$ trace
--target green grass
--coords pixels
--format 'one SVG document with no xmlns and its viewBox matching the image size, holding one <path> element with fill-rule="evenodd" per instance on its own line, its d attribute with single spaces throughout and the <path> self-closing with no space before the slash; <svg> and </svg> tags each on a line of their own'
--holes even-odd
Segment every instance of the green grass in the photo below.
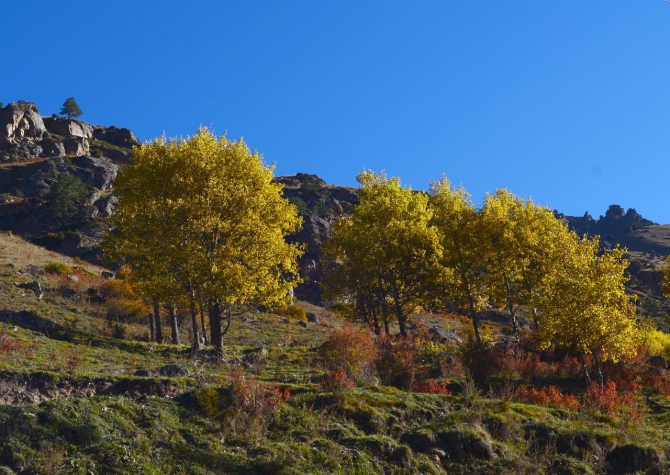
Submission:
<svg viewBox="0 0 670 475">
<path fill-rule="evenodd" d="M 6 266 L 0 268 L 0 304 L 5 316 L 24 309 L 33 313 L 29 320 L 0 322 L 0 428 L 0 473 L 231 474 L 267 473 L 380 474 L 440 474 L 605 473 L 607 457 L 628 444 L 641 453 L 658 454 L 661 472 L 668 469 L 670 438 L 670 411 L 647 412 L 637 425 L 589 411 L 573 412 L 493 397 L 484 386 L 475 391 L 462 376 L 448 377 L 467 386 L 463 393 L 456 395 L 410 393 L 396 388 L 370 385 L 335 392 L 320 390 L 322 364 L 315 349 L 327 339 L 330 328 L 342 324 L 326 310 L 298 302 L 307 311 L 317 313 L 324 324 L 308 324 L 306 328 L 275 314 L 254 312 L 235 318 L 225 341 L 225 362 L 216 362 L 207 351 L 194 358 L 188 342 L 188 326 L 182 328 L 183 345 L 148 343 L 144 322 L 125 322 L 127 339 L 115 338 L 107 322 L 105 306 L 87 299 L 87 288 L 103 282 L 93 274 L 82 274 L 78 283 L 25 268 L 23 275 Z M 231 375 L 236 366 L 243 368 L 247 379 L 290 390 L 291 398 L 263 416 L 244 410 L 231 413 Z M 171 362 L 188 367 L 191 377 L 166 379 L 155 374 L 156 369 Z M 46 292 L 41 301 L 13 283 L 39 280 Z M 464 323 L 424 314 L 424 321 L 463 330 Z M 247 358 L 247 351 L 264 346 L 268 356 L 257 361 Z M 563 386 L 578 389 L 580 381 L 558 381 Z M 134 376 L 138 368 L 153 372 L 149 377 Z M 77 292 L 69 298 L 63 287 Z M 526 384 L 555 382 L 536 380 Z"/>
</svg>

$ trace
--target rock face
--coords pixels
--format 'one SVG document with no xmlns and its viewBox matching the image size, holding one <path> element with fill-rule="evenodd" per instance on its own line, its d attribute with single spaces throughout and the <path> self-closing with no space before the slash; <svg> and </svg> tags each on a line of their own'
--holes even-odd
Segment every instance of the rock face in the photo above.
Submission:
<svg viewBox="0 0 670 475">
<path fill-rule="evenodd" d="M 97 262 L 100 253 L 98 247 L 108 228 L 106 221 L 98 219 L 111 216 L 118 199 L 113 194 L 113 184 L 121 167 L 130 162 L 132 146 L 139 145 L 139 141 L 131 131 L 125 128 L 93 126 L 83 121 L 56 116 L 41 117 L 34 103 L 17 102 L 0 109 L 0 161 L 6 164 L 0 168 L 0 194 L 5 196 L 0 202 L 0 229 L 10 230 L 52 249 Z M 52 200 L 56 200 L 54 191 L 64 175 L 74 176 L 87 185 L 76 199 L 68 216 L 53 212 Z"/>
<path fill-rule="evenodd" d="M 118 128 L 114 126 L 109 127 L 93 127 L 93 138 L 107 142 L 118 147 L 131 148 L 140 145 L 140 143 L 133 133 L 128 128 Z"/>
<path fill-rule="evenodd" d="M 0 110 L 0 162 L 18 162 L 36 158 L 59 157 L 66 155 L 77 157 L 91 154 L 91 143 L 95 144 L 96 156 L 115 162 L 128 163 L 131 155 L 130 149 L 134 146 L 139 145 L 139 141 L 131 131 L 125 128 L 94 126 L 79 120 L 56 116 L 41 117 L 35 103 L 20 101 L 8 105 Z"/>
<path fill-rule="evenodd" d="M 74 119 L 51 115 L 53 116 L 43 118 L 45 126 L 50 133 L 68 137 L 91 138 L 93 137 L 93 127 L 88 123 Z"/>
<path fill-rule="evenodd" d="M 47 131 L 44 123 L 34 103 L 19 101 L 19 102 L 10 104 L 0 110 L 0 148 L 11 146 L 21 142 L 30 141 L 40 141 Z"/>
</svg>

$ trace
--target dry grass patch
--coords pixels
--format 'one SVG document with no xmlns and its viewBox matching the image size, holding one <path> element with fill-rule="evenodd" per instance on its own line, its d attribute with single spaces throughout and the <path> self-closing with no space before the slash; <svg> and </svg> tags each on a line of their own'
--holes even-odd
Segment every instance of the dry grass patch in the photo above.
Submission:
<svg viewBox="0 0 670 475">
<path fill-rule="evenodd" d="M 89 272 L 100 275 L 104 268 L 57 253 L 31 243 L 18 236 L 11 234 L 11 232 L 0 232 L 0 264 L 12 264 L 18 269 L 26 268 L 29 265 L 42 267 L 48 263 L 53 262 L 60 262 L 72 266 L 78 266 L 83 268 Z"/>
</svg>

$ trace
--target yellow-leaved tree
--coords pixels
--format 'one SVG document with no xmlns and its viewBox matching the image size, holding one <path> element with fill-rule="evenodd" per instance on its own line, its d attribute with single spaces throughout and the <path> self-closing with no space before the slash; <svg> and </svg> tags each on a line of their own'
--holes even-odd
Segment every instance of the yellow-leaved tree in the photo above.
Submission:
<svg viewBox="0 0 670 475">
<path fill-rule="evenodd" d="M 383 323 L 387 332 L 390 319 L 397 320 L 401 335 L 407 336 L 407 319 L 419 306 L 428 304 L 432 295 L 431 289 L 446 276 L 438 264 L 441 253 L 437 233 L 430 225 L 432 214 L 428 207 L 428 196 L 402 186 L 399 178 L 364 171 L 356 177 L 361 186 L 360 202 L 348 216 L 340 217 L 335 224 L 332 238 L 324 247 L 324 290 L 326 297 L 342 299 L 352 304 L 356 311 L 379 331 Z"/>
<path fill-rule="evenodd" d="M 482 234 L 485 245 L 482 250 L 485 256 L 486 279 L 489 298 L 500 307 L 506 309 L 510 315 L 515 333 L 519 328 L 516 313 L 521 306 L 528 308 L 537 324 L 536 306 L 539 298 L 546 289 L 546 277 L 563 266 L 563 256 L 566 240 L 570 239 L 570 233 L 566 224 L 556 218 L 550 209 L 537 205 L 531 200 L 518 197 L 505 189 L 499 189 L 493 194 L 487 195 L 481 210 Z"/>
<path fill-rule="evenodd" d="M 205 128 L 201 128 L 196 135 L 182 139 L 167 139 L 163 137 L 134 149 L 132 164 L 125 167 L 118 179 L 119 203 L 112 221 L 116 228 L 107 246 L 115 256 L 123 257 L 141 283 L 140 288 L 147 298 L 173 305 L 179 302 L 189 302 L 193 327 L 197 330 L 196 303 L 204 297 L 209 303 L 211 342 L 218 354 L 223 353 L 223 337 L 230 325 L 232 312 L 250 302 L 272 305 L 285 301 L 290 288 L 299 281 L 297 259 L 301 253 L 300 246 L 286 243 L 285 237 L 299 229 L 301 220 L 295 207 L 282 197 L 282 185 L 273 182 L 273 167 L 266 166 L 257 151 L 252 153 L 242 140 L 230 141 L 224 136 L 218 138 Z M 224 329 L 223 322 L 224 315 L 228 321 Z"/>
<path fill-rule="evenodd" d="M 627 355 L 634 355 L 640 342 L 640 337 L 635 312 L 634 297 L 626 293 L 625 283 L 628 279 L 624 272 L 629 262 L 623 258 L 624 250 L 618 248 L 599 254 L 599 239 L 579 238 L 573 233 L 571 239 L 564 243 L 565 251 L 562 265 L 547 277 L 547 290 L 540 299 L 538 316 L 539 322 L 538 335 L 544 347 L 555 345 L 569 348 L 581 355 L 584 374 L 587 384 L 591 380 L 585 357 L 592 354 L 595 374 L 598 382 L 602 384 L 603 378 L 600 366 L 601 362 L 609 360 L 615 361 Z"/>
<path fill-rule="evenodd" d="M 486 245 L 481 215 L 470 201 L 470 196 L 463 187 L 454 188 L 445 176 L 440 181 L 430 183 L 430 207 L 433 212 L 432 227 L 437 231 L 442 249 L 442 254 L 439 261 L 445 272 L 452 273 L 453 279 L 445 282 L 445 286 L 438 290 L 442 293 L 444 300 L 457 303 L 459 307 L 466 309 L 471 319 L 477 341 L 482 342 L 479 325 L 478 314 L 484 307 L 488 297 L 486 273 Z"/>
</svg>

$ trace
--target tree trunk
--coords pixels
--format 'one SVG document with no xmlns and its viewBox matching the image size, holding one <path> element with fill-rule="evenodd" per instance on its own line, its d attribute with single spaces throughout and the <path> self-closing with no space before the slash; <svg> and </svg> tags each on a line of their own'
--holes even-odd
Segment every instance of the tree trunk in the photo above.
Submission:
<svg viewBox="0 0 670 475">
<path fill-rule="evenodd" d="M 193 349 L 195 353 L 201 350 L 200 332 L 199 331 L 197 319 L 197 311 L 195 301 L 194 299 L 190 299 L 190 308 L 192 320 L 193 338 Z"/>
<path fill-rule="evenodd" d="M 217 356 L 221 358 L 223 355 L 222 323 L 222 317 L 220 300 L 216 298 L 209 308 L 210 325 L 211 339 L 211 343 Z"/>
<path fill-rule="evenodd" d="M 385 316 L 384 321 L 385 332 L 387 336 L 390 336 L 390 330 L 389 326 L 388 317 L 387 319 Z"/>
<path fill-rule="evenodd" d="M 474 329 L 475 335 L 477 342 L 481 343 L 482 341 L 481 334 L 480 334 L 478 318 L 476 312 L 474 300 L 472 296 L 468 296 L 469 303 L 470 315 L 472 320 Z"/>
<path fill-rule="evenodd" d="M 176 307 L 173 303 L 168 305 L 171 326 L 172 338 L 172 343 L 177 345 L 180 344 L 179 332 L 177 318 Z"/>
<path fill-rule="evenodd" d="M 517 318 L 515 314 L 513 305 L 509 305 L 507 308 L 511 318 L 513 327 L 513 331 L 517 336 L 519 332 L 519 327 Z"/>
<path fill-rule="evenodd" d="M 602 368 L 600 359 L 597 353 L 593 353 L 594 370 L 595 370 L 597 384 L 598 383 L 602 388 L 604 384 L 604 378 L 602 372 Z"/>
<path fill-rule="evenodd" d="M 154 302 L 153 312 L 154 314 L 155 327 L 156 337 L 156 342 L 161 343 L 163 339 L 162 334 L 162 329 L 160 315 L 160 306 L 156 299 Z"/>
<path fill-rule="evenodd" d="M 585 380 L 587 387 L 591 385 L 591 380 L 588 369 L 584 353 L 580 353 L 580 360 L 581 362 Z"/>
<path fill-rule="evenodd" d="M 155 341 L 154 322 L 154 317 L 152 313 L 148 313 L 148 321 L 150 332 L 150 341 Z"/>
<path fill-rule="evenodd" d="M 205 319 L 205 304 L 201 301 L 199 302 L 200 316 L 202 333 L 204 344 L 204 345 L 208 345 L 207 326 L 206 328 Z"/>
</svg>

